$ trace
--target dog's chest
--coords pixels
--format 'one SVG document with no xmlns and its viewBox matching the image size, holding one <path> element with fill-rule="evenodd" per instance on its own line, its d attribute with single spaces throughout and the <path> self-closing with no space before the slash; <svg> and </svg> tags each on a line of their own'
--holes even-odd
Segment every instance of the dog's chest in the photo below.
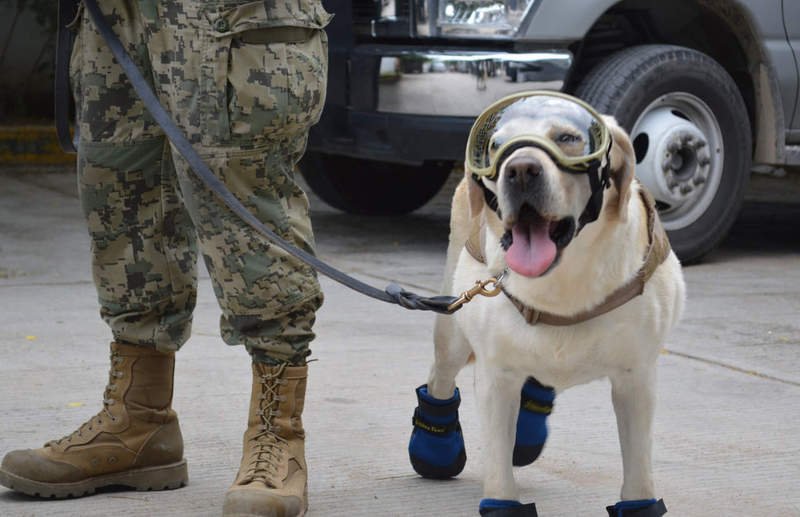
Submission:
<svg viewBox="0 0 800 517">
<path fill-rule="evenodd" d="M 497 367 L 520 371 L 534 376 L 542 382 L 560 389 L 588 382 L 607 375 L 612 365 L 618 364 L 621 353 L 610 341 L 608 333 L 594 325 L 578 325 L 563 327 L 556 327 L 544 325 L 528 325 L 508 299 L 501 295 L 495 299 L 478 301 L 473 307 L 463 309 L 459 315 L 459 324 L 470 342 L 479 360 L 485 360 Z M 476 307 L 481 303 L 485 307 Z"/>
</svg>

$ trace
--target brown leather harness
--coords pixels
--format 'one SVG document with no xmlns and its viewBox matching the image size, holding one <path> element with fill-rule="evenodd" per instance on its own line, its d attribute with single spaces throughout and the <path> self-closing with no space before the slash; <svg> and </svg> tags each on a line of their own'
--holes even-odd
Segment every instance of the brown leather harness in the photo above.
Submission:
<svg viewBox="0 0 800 517">
<path fill-rule="evenodd" d="M 648 245 L 645 251 L 643 264 L 632 279 L 608 295 L 602 303 L 591 309 L 571 316 L 564 316 L 543 311 L 527 305 L 513 296 L 503 287 L 503 292 L 514 305 L 528 324 L 534 325 L 538 323 L 556 326 L 567 326 L 583 322 L 609 312 L 619 307 L 643 293 L 645 285 L 658 267 L 667 257 L 671 250 L 667 236 L 658 218 L 654 200 L 650 194 L 643 189 L 640 189 L 640 197 L 647 213 L 648 231 Z M 465 244 L 465 248 L 474 259 L 481 263 L 486 264 L 486 260 L 483 252 L 484 226 L 480 225 Z"/>
</svg>

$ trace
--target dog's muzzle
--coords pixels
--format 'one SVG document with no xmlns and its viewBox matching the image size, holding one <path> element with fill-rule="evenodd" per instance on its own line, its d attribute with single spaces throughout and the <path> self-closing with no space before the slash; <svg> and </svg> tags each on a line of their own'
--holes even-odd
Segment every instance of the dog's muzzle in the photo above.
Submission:
<svg viewBox="0 0 800 517">
<path fill-rule="evenodd" d="M 547 218 L 543 216 L 531 205 L 524 202 L 520 207 L 515 218 L 501 239 L 501 244 L 506 253 L 505 257 L 507 265 L 515 272 L 524 276 L 535 277 L 544 275 L 557 265 L 561 252 L 571 241 L 576 233 L 576 223 L 574 217 L 568 217 L 560 219 Z"/>
</svg>

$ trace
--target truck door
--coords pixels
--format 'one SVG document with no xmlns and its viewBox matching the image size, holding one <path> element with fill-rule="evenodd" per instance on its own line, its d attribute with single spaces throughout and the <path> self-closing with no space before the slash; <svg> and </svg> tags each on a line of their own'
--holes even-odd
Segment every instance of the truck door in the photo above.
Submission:
<svg viewBox="0 0 800 517">
<path fill-rule="evenodd" d="M 783 0 L 783 16 L 787 39 L 794 54 L 795 72 L 795 77 L 798 78 L 798 61 L 800 61 L 800 3 L 796 0 Z M 800 144 L 800 89 L 797 85 L 799 80 L 795 80 L 795 93 L 793 106 L 786 106 L 785 111 L 787 118 L 788 126 L 791 130 L 787 135 L 787 142 L 791 144 Z"/>
</svg>

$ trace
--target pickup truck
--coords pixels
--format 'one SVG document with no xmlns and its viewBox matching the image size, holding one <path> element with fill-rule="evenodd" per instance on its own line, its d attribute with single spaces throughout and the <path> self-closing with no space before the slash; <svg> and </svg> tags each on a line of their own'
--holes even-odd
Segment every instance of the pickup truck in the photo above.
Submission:
<svg viewBox="0 0 800 517">
<path fill-rule="evenodd" d="M 798 104 L 798 59 L 800 55 L 800 0 L 324 0 L 325 8 L 336 15 L 328 29 L 330 65 L 327 104 L 320 123 L 312 130 L 307 155 L 299 167 L 312 190 L 334 207 L 359 214 L 398 214 L 413 211 L 434 196 L 463 158 L 467 133 L 475 116 L 491 102 L 510 93 L 532 89 L 560 90 L 582 97 L 604 113 L 612 115 L 630 132 L 637 156 L 637 175 L 654 195 L 674 249 L 685 263 L 700 259 L 724 238 L 738 214 L 751 171 L 756 167 L 796 172 L 800 166 L 800 108 Z"/>
</svg>

